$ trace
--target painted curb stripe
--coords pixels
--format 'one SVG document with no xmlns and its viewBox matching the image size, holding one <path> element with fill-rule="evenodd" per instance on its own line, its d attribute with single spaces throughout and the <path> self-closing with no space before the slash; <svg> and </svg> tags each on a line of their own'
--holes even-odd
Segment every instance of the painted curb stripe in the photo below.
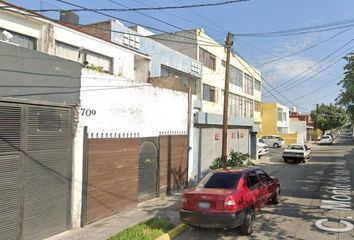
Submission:
<svg viewBox="0 0 354 240">
<path fill-rule="evenodd" d="M 170 240 L 181 234 L 183 232 L 188 228 L 188 226 L 182 223 L 178 225 L 173 229 L 159 237 L 154 240 Z"/>
</svg>

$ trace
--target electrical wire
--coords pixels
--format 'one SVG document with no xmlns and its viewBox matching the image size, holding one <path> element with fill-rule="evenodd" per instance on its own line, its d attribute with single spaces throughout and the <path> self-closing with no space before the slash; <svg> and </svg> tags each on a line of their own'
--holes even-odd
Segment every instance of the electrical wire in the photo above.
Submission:
<svg viewBox="0 0 354 240">
<path fill-rule="evenodd" d="M 352 39 L 343 45 L 342 45 L 334 51 L 332 52 L 328 55 L 323 58 L 319 61 L 307 68 L 305 70 L 291 78 L 274 88 L 280 91 L 286 91 L 283 89 L 287 89 L 295 83 L 296 85 L 296 81 L 303 79 L 303 77 L 293 82 L 289 82 L 297 78 L 315 67 L 336 53 L 350 44 L 354 41 L 354 39 Z"/>
<path fill-rule="evenodd" d="M 286 36 L 300 34 L 311 33 L 321 31 L 326 31 L 333 30 L 341 28 L 346 28 L 354 26 L 354 19 L 345 19 L 347 20 L 338 21 L 330 23 L 305 27 L 290 29 L 279 31 L 268 32 L 248 33 L 241 33 L 235 34 L 235 36 L 240 37 L 269 37 Z"/>
<path fill-rule="evenodd" d="M 94 8 L 86 9 L 90 11 L 111 12 L 120 12 L 141 11 L 161 10 L 182 9 L 191 8 L 212 7 L 226 5 L 242 2 L 246 2 L 250 0 L 230 0 L 228 1 L 218 2 L 214 3 L 196 4 L 187 5 L 173 6 L 150 7 L 134 8 L 127 8 L 129 9 L 123 8 L 124 9 L 118 8 Z M 31 11 L 38 12 L 55 12 L 59 10 L 55 9 L 35 9 Z M 80 8 L 78 9 L 70 9 L 70 11 L 76 12 L 85 11 L 85 10 Z M 63 3 L 68 3 L 65 1 L 59 0 L 55 0 Z"/>
<path fill-rule="evenodd" d="M 199 40 L 199 42 L 203 42 L 200 44 L 198 44 L 194 42 L 180 41 L 179 40 L 165 39 L 158 36 L 160 35 L 154 35 L 154 38 L 168 42 L 182 43 L 184 44 L 195 45 L 204 46 L 219 47 L 223 47 L 223 46 L 214 42 L 207 42 L 210 44 L 202 44 L 207 41 Z M 45 16 L 38 14 L 25 13 L 10 9 L 10 8 L 3 9 L 2 10 L 0 6 L 0 10 L 6 11 L 22 15 L 27 17 L 31 17 L 52 21 L 62 25 L 65 25 L 61 22 L 57 20 L 49 18 Z M 114 30 L 111 30 L 94 26 L 89 26 L 96 29 L 103 30 L 116 33 L 127 34 L 127 32 Z M 151 38 L 151 36 L 146 36 L 136 33 L 128 33 L 129 35 L 136 36 L 144 38 Z M 66 25 L 68 27 L 75 29 L 75 30 L 84 31 L 82 28 L 77 29 L 77 26 L 70 25 Z M 183 37 L 188 39 L 192 39 L 185 36 L 179 35 L 175 33 L 170 33 L 166 32 L 166 33 L 179 36 L 179 37 Z M 78 25 L 78 27 L 86 27 L 86 25 Z M 92 35 L 92 34 L 85 32 L 86 33 L 90 35 Z M 117 44 L 117 43 L 112 42 L 112 43 Z M 28 10 L 24 10 L 22 11 L 26 11 Z"/>
<path fill-rule="evenodd" d="M 261 64 L 256 65 L 256 67 L 260 67 L 264 65 L 278 61 L 286 58 L 294 56 L 300 53 L 304 52 L 320 45 L 335 38 L 336 37 L 352 29 L 353 28 L 348 28 L 341 31 L 324 40 L 310 46 L 302 49 L 302 50 L 285 55 L 276 59 L 271 60 L 263 63 Z"/>
</svg>

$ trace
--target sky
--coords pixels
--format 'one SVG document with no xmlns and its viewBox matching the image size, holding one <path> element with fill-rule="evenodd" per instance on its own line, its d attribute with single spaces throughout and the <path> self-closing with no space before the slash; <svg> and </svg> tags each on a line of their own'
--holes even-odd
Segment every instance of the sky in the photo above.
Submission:
<svg viewBox="0 0 354 240">
<path fill-rule="evenodd" d="M 246 36 L 247 33 L 255 33 L 272 32 L 332 23 L 347 20 L 354 24 L 354 0 L 251 0 L 221 6 L 133 12 L 104 12 L 119 18 L 157 29 L 152 31 L 157 33 L 178 31 L 182 29 L 190 29 L 203 28 L 205 32 L 219 43 L 223 44 L 227 32 L 233 32 L 235 36 L 233 48 L 244 59 L 262 72 L 263 84 L 263 102 L 278 102 L 289 107 L 296 106 L 299 112 L 309 112 L 315 109 L 316 104 L 325 104 L 334 103 L 340 92 L 341 86 L 336 84 L 343 78 L 343 68 L 346 62 L 342 58 L 347 54 L 354 51 L 354 26 L 332 30 L 287 36 Z M 154 0 L 65 0 L 68 2 L 88 8 L 130 8 L 153 7 L 199 4 L 221 2 L 225 0 L 166 0 L 162 1 Z M 11 3 L 29 9 L 67 9 L 76 8 L 55 0 L 7 0 Z M 109 17 L 90 12 L 79 12 L 80 24 L 92 23 L 109 19 Z M 46 16 L 57 19 L 59 18 L 59 12 L 45 12 Z M 143 15 L 142 13 L 163 20 L 166 24 Z M 132 24 L 123 23 L 128 26 Z"/>
</svg>

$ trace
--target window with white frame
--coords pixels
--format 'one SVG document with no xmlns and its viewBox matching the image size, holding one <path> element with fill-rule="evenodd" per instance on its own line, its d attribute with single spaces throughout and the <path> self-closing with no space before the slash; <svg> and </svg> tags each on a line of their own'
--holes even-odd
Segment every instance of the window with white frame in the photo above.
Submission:
<svg viewBox="0 0 354 240">
<path fill-rule="evenodd" d="M 261 102 L 257 101 L 255 101 L 255 111 L 257 112 L 261 112 Z"/>
<path fill-rule="evenodd" d="M 253 117 L 253 100 L 248 98 L 244 98 L 245 104 L 244 116 L 247 117 Z"/>
<path fill-rule="evenodd" d="M 253 77 L 245 73 L 244 76 L 244 92 L 248 94 L 253 95 Z"/>
<path fill-rule="evenodd" d="M 126 33 L 124 34 L 124 38 L 123 42 L 125 46 L 126 45 L 132 48 L 139 49 L 140 47 L 140 37 L 138 36 Z"/>
<path fill-rule="evenodd" d="M 216 91 L 215 87 L 205 84 L 203 84 L 203 100 L 212 102 L 216 102 Z"/>
<path fill-rule="evenodd" d="M 33 50 L 37 50 L 37 39 L 32 37 L 15 32 L 11 31 L 6 29 L 0 28 L 0 40 L 6 41 L 17 44 L 18 45 L 22 47 L 28 48 Z M 10 33 L 12 36 L 9 38 L 6 33 L 6 32 Z"/>
<path fill-rule="evenodd" d="M 79 47 L 74 46 L 69 44 L 58 41 L 56 41 L 55 46 L 55 55 L 69 60 L 76 61 L 87 61 L 88 63 L 88 67 L 97 67 L 102 68 L 102 71 L 107 73 L 111 73 L 113 72 L 112 67 L 113 69 L 113 60 L 112 58 L 86 49 L 79 55 Z"/>
<path fill-rule="evenodd" d="M 202 48 L 199 48 L 199 60 L 203 65 L 204 66 L 210 68 L 210 69 L 215 70 L 216 68 L 216 56 L 207 51 Z"/>
<path fill-rule="evenodd" d="M 230 93 L 229 96 L 229 115 L 236 116 L 242 116 L 243 98 L 240 96 L 236 94 Z"/>
<path fill-rule="evenodd" d="M 102 67 L 104 72 L 108 73 L 112 73 L 113 59 L 110 57 L 100 54 L 94 52 L 88 51 L 87 54 L 86 59 L 88 63 L 88 66 Z"/>
<path fill-rule="evenodd" d="M 278 121 L 282 121 L 282 109 L 281 108 L 277 108 L 277 119 Z"/>
<path fill-rule="evenodd" d="M 59 41 L 56 41 L 55 44 L 55 55 L 59 57 L 74 61 L 78 61 L 79 59 L 79 48 L 75 46 L 70 45 Z"/>
<path fill-rule="evenodd" d="M 261 91 L 261 82 L 259 80 L 255 79 L 255 90 L 260 91 Z"/>
<path fill-rule="evenodd" d="M 243 87 L 243 72 L 239 69 L 231 65 L 230 66 L 230 83 L 241 88 Z M 225 71 L 226 69 L 226 63 L 223 59 L 222 61 L 222 65 L 224 68 Z"/>
</svg>

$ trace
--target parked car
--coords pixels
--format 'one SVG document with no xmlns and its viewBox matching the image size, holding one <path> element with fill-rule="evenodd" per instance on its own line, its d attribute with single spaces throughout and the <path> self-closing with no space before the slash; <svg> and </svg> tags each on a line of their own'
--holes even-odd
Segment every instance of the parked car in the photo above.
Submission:
<svg viewBox="0 0 354 240">
<path fill-rule="evenodd" d="M 322 139 L 317 143 L 320 145 L 331 145 L 333 144 L 333 140 L 331 136 L 329 135 L 324 135 L 320 138 Z"/>
<path fill-rule="evenodd" d="M 280 200 L 280 185 L 277 178 L 268 176 L 261 168 L 253 168 L 227 169 L 215 170 L 206 175 L 196 187 L 184 193 L 182 197 L 182 207 L 180 211 L 180 215 L 181 221 L 185 224 L 196 227 L 215 228 L 234 228 L 239 227 L 243 234 L 248 235 L 252 233 L 255 219 L 255 213 L 267 203 L 270 202 L 274 204 L 278 204 Z"/>
<path fill-rule="evenodd" d="M 282 147 L 284 144 L 284 140 L 280 136 L 274 135 L 268 135 L 266 136 L 262 136 L 261 139 L 263 139 L 264 143 L 269 147 L 273 147 L 275 148 Z"/>
<path fill-rule="evenodd" d="M 258 157 L 261 158 L 261 156 L 265 155 L 265 154 L 269 153 L 269 150 L 266 144 L 265 144 L 263 139 L 258 139 L 257 146 L 258 153 Z"/>
<path fill-rule="evenodd" d="M 289 144 L 285 150 L 284 148 L 283 154 L 283 158 L 285 162 L 288 162 L 288 160 L 292 160 L 298 162 L 305 162 L 305 160 L 309 158 L 311 153 L 311 149 L 305 144 Z"/>
</svg>

